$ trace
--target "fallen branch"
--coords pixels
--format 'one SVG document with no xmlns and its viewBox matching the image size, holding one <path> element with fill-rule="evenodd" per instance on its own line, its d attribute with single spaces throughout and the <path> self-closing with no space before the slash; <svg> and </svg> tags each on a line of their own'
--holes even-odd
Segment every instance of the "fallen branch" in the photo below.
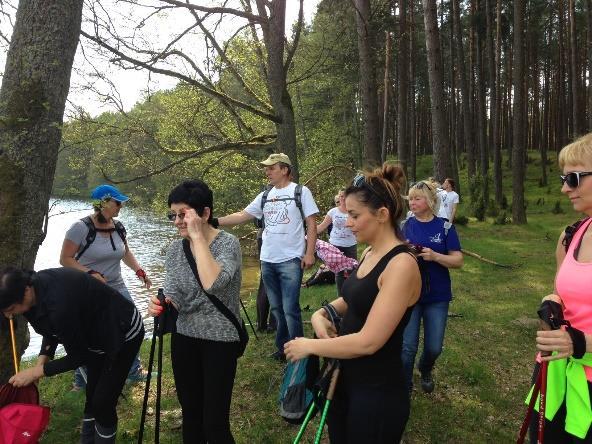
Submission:
<svg viewBox="0 0 592 444">
<path fill-rule="evenodd" d="M 506 268 L 511 268 L 515 267 L 513 265 L 501 264 L 492 260 L 486 258 L 478 254 L 465 249 L 461 249 L 461 252 L 466 255 L 473 257 L 483 262 L 491 264 L 499 267 Z"/>
</svg>

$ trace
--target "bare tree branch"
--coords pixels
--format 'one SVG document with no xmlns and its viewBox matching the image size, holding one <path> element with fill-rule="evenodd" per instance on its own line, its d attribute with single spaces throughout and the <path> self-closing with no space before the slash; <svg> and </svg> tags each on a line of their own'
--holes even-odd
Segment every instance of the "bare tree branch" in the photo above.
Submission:
<svg viewBox="0 0 592 444">
<path fill-rule="evenodd" d="M 115 180 L 109 177 L 102 168 L 100 168 L 104 178 L 110 183 L 119 184 L 133 182 L 160 174 L 170 169 L 175 166 L 192 159 L 211 152 L 222 151 L 227 151 L 239 149 L 261 149 L 268 148 L 275 143 L 275 135 L 262 135 L 248 141 L 228 142 L 198 150 L 186 156 L 163 167 L 145 174 L 145 175 L 126 180 Z"/>
<path fill-rule="evenodd" d="M 284 65 L 284 69 L 287 73 L 291 64 L 293 58 L 298 47 L 300 37 L 303 25 L 303 4 L 304 0 L 300 0 L 300 3 L 298 19 L 296 31 L 292 45 L 288 49 L 287 53 L 287 57 Z"/>
<path fill-rule="evenodd" d="M 162 2 L 173 5 L 199 11 L 208 13 L 227 14 L 231 14 L 236 16 L 241 17 L 253 22 L 260 23 L 265 19 L 260 16 L 236 9 L 232 8 L 220 7 L 210 7 L 200 6 L 189 3 L 185 3 L 181 1 L 173 0 L 159 0 Z"/>
<path fill-rule="evenodd" d="M 258 116 L 275 123 L 279 123 L 279 117 L 269 113 L 260 110 L 250 105 L 226 95 L 220 92 L 208 87 L 192 78 L 176 71 L 156 67 L 147 62 L 136 59 L 123 53 L 98 37 L 93 36 L 82 30 L 81 35 L 105 48 L 122 59 L 138 67 L 144 68 L 152 72 L 165 75 L 176 78 L 196 87 L 206 94 L 214 97 L 222 101 L 226 101 L 240 108 L 250 112 Z"/>
</svg>

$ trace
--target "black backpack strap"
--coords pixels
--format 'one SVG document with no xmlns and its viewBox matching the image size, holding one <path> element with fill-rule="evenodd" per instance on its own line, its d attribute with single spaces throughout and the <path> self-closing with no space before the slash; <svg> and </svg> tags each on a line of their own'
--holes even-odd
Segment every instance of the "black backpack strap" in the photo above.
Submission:
<svg viewBox="0 0 592 444">
<path fill-rule="evenodd" d="M 573 238 L 575 234 L 583 223 L 587 221 L 590 217 L 587 217 L 581 220 L 580 220 L 565 228 L 565 235 L 562 241 L 562 243 L 564 246 L 566 253 L 568 250 L 570 245 Z"/>
<path fill-rule="evenodd" d="M 192 254 L 189 242 L 187 239 L 183 239 L 182 242 L 183 249 L 187 260 L 194 275 L 199 285 L 210 301 L 236 328 L 241 343 L 245 340 L 244 335 L 248 335 L 243 327 L 242 327 L 237 318 L 221 300 L 215 296 L 209 293 L 204 289 L 199 276 L 195 259 Z"/>
<path fill-rule="evenodd" d="M 127 233 L 125 228 L 121 221 L 117 220 L 114 220 L 115 229 L 124 243 L 125 244 L 127 244 L 126 237 Z"/>
<path fill-rule="evenodd" d="M 86 251 L 95 240 L 96 238 L 96 228 L 90 216 L 87 216 L 79 220 L 85 224 L 88 229 L 87 236 L 86 234 L 85 244 L 81 251 L 75 255 L 75 260 L 79 260 L 80 258 Z"/>
<path fill-rule="evenodd" d="M 294 194 L 295 203 L 299 210 L 306 230 L 306 219 L 303 211 L 302 200 L 302 195 L 303 185 L 297 183 Z"/>
</svg>

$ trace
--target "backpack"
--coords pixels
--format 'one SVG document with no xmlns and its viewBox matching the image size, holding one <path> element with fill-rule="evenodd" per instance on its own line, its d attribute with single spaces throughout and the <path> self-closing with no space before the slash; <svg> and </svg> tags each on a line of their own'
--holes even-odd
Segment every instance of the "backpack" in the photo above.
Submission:
<svg viewBox="0 0 592 444">
<path fill-rule="evenodd" d="M 571 241 L 572 241 L 573 237 L 581 225 L 589 219 L 589 217 L 580 220 L 565 228 L 565 235 L 562 241 L 562 243 L 564 247 L 566 252 L 568 251 Z"/>
<path fill-rule="evenodd" d="M 305 232 L 306 230 L 306 219 L 303 211 L 302 200 L 302 190 L 303 186 L 301 184 L 297 184 L 294 191 L 294 197 L 290 197 L 277 199 L 274 199 L 274 201 L 285 201 L 294 200 L 297 207 L 301 215 L 304 224 Z M 262 196 L 261 203 L 261 209 L 262 211 L 268 199 L 267 198 L 269 193 L 274 186 L 268 185 L 265 189 Z M 259 218 L 261 219 L 255 219 L 255 225 L 259 228 L 265 228 L 264 217 Z"/>
<path fill-rule="evenodd" d="M 302 423 L 310 407 L 314 400 L 314 386 L 319 370 L 319 360 L 318 356 L 311 355 L 311 356 L 287 364 L 285 369 L 279 396 L 279 408 L 281 417 L 286 421 L 292 424 L 298 424 Z"/>
<path fill-rule="evenodd" d="M 111 228 L 105 229 L 96 228 L 90 216 L 86 216 L 80 220 L 88 227 L 88 232 L 85 240 L 85 244 L 81 251 L 75 256 L 76 261 L 80 259 L 80 258 L 86 251 L 95 240 L 97 232 L 107 232 L 111 233 L 116 230 L 125 245 L 126 243 L 126 231 L 122 223 L 118 220 L 114 220 L 115 229 Z M 111 238 L 111 243 L 114 251 L 116 249 L 112 239 Z"/>
</svg>

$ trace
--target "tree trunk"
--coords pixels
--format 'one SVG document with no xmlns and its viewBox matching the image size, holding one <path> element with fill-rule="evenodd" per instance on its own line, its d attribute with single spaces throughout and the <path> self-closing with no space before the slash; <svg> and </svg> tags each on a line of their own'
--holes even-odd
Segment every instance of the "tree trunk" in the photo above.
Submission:
<svg viewBox="0 0 592 444">
<path fill-rule="evenodd" d="M 364 129 L 364 160 L 368 165 L 373 166 L 380 164 L 381 157 L 377 91 L 375 76 L 374 41 L 374 31 L 369 23 L 370 13 L 370 0 L 355 0 L 355 14 L 358 38 L 359 66 L 359 75 L 363 113 Z"/>
<path fill-rule="evenodd" d="M 391 40 L 390 33 L 386 31 L 385 36 L 386 41 L 385 50 L 385 64 L 383 88 L 383 120 L 382 137 L 381 158 L 381 162 L 385 162 L 387 155 L 389 120 L 389 101 L 390 79 L 391 51 Z M 393 126 L 393 132 L 395 131 L 394 124 Z M 401 94 L 400 90 L 398 94 Z"/>
<path fill-rule="evenodd" d="M 524 136 L 525 118 L 523 110 L 524 104 L 524 0 L 514 0 L 514 29 L 513 50 L 514 54 L 513 71 L 514 104 L 513 117 L 513 159 L 512 172 L 513 179 L 512 183 L 513 187 L 512 219 L 514 224 L 523 224 L 527 222 L 526 217 L 524 194 L 524 183 L 526 166 L 525 161 L 525 143 Z"/>
<path fill-rule="evenodd" d="M 76 0 L 20 0 L 0 92 L 0 221 L 0 265 L 11 265 L 32 269 L 38 249 L 44 238 L 44 225 L 47 221 L 48 204 L 51 191 L 61 135 L 64 109 L 69 87 L 71 69 L 79 37 L 83 2 Z M 4 329 L 0 335 L 0 383 L 4 383 L 13 372 L 9 338 Z M 26 347 L 28 340 L 27 322 L 21 317 L 18 323 L 17 340 L 20 356 Z"/>
<path fill-rule="evenodd" d="M 447 130 L 448 126 L 446 117 L 443 91 L 442 70 L 442 65 L 439 30 L 437 24 L 436 0 L 422 0 L 424 15 L 428 69 L 431 108 L 432 130 L 433 162 L 433 169 L 434 175 L 438 180 L 452 175 L 452 171 L 449 153 L 448 138 Z"/>
<path fill-rule="evenodd" d="M 409 171 L 408 165 L 409 161 L 409 139 L 407 129 L 408 112 L 409 80 L 409 46 L 410 42 L 407 24 L 407 0 L 399 0 L 399 29 L 400 33 L 399 44 L 399 57 L 398 64 L 399 68 L 398 81 L 399 87 L 398 110 L 397 114 L 398 120 L 398 134 L 397 141 L 398 157 L 407 176 Z"/>
<path fill-rule="evenodd" d="M 493 145 L 493 176 L 495 201 L 499 207 L 503 202 L 502 173 L 501 137 L 500 124 L 500 111 L 501 107 L 500 100 L 500 78 L 501 56 L 501 0 L 497 0 L 496 11 L 496 25 L 495 52 L 493 64 L 492 83 L 491 116 L 493 123 L 492 127 Z"/>
<path fill-rule="evenodd" d="M 582 129 L 581 122 L 581 118 L 579 110 L 579 95 L 581 94 L 579 78 L 577 47 L 577 33 L 575 13 L 575 0 L 569 0 L 569 5 L 570 39 L 570 72 L 572 99 L 573 138 L 579 135 Z"/>
<path fill-rule="evenodd" d="M 267 52 L 267 84 L 268 90 L 275 115 L 279 118 L 279 122 L 275 123 L 277 135 L 276 143 L 277 151 L 283 152 L 289 156 L 293 166 L 294 181 L 299 181 L 299 165 L 297 153 L 296 130 L 296 124 L 293 106 L 287 85 L 287 71 L 288 67 L 284 66 L 285 36 L 285 18 L 286 0 L 274 0 L 270 2 L 265 2 L 270 11 L 268 21 L 261 26 Z M 266 15 L 262 0 L 257 0 L 257 4 L 260 15 Z"/>
<path fill-rule="evenodd" d="M 409 62 L 408 66 L 409 72 L 409 98 L 408 102 L 409 128 L 409 156 L 410 158 L 408 172 L 408 180 L 415 182 L 416 180 L 416 156 L 417 148 L 416 125 L 417 108 L 415 98 L 415 69 L 416 55 L 415 22 L 414 3 L 410 2 L 410 19 L 411 27 L 409 31 Z"/>
<path fill-rule="evenodd" d="M 586 0 L 587 18 L 587 58 L 588 80 L 588 86 L 587 121 L 587 131 L 592 131 L 592 0 Z"/>
</svg>

